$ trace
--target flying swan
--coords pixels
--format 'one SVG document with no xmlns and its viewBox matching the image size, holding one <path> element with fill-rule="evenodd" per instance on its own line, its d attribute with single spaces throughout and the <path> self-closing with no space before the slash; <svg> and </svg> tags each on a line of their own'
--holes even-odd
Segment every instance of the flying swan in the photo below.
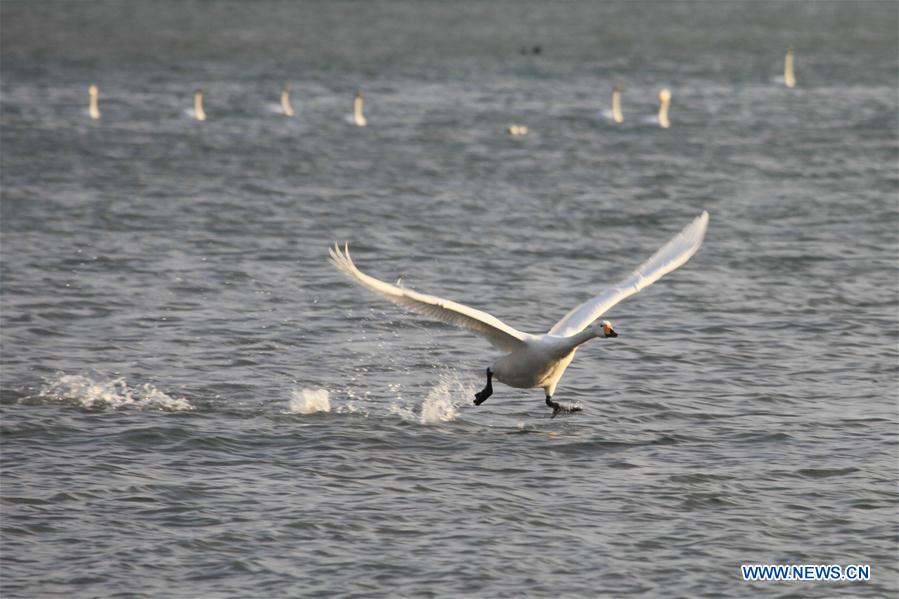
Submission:
<svg viewBox="0 0 899 599">
<path fill-rule="evenodd" d="M 475 395 L 474 405 L 481 405 L 492 393 L 492 377 L 510 386 L 520 388 L 542 388 L 545 392 L 545 404 L 553 409 L 553 418 L 561 411 L 579 411 L 578 407 L 565 407 L 554 401 L 553 396 L 557 385 L 579 346 L 594 337 L 618 337 L 611 323 L 605 320 L 592 327 L 593 322 L 613 306 L 686 263 L 702 244 L 708 224 L 708 213 L 704 212 L 641 265 L 628 277 L 571 310 L 545 334 L 530 334 L 519 331 L 487 313 L 453 301 L 392 285 L 361 272 L 351 259 L 347 245 L 341 250 L 338 245 L 330 249 L 331 262 L 342 272 L 353 280 L 405 308 L 431 318 L 469 330 L 482 336 L 496 348 L 506 353 L 486 369 L 487 381 L 485 388 Z"/>
</svg>

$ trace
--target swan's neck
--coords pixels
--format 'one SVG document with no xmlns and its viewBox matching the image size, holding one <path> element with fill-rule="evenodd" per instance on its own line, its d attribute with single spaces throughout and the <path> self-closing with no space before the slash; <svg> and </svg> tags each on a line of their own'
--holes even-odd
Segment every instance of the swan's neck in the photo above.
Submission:
<svg viewBox="0 0 899 599">
<path fill-rule="evenodd" d="M 786 52 L 784 64 L 784 82 L 787 87 L 791 88 L 795 87 L 796 83 L 794 72 L 794 53 L 792 48 Z"/>
<path fill-rule="evenodd" d="M 598 336 L 596 329 L 591 327 L 591 328 L 566 338 L 566 353 L 574 350 L 584 343 Z"/>
<path fill-rule="evenodd" d="M 619 123 L 623 122 L 623 117 L 621 109 L 620 96 L 621 96 L 620 91 L 616 89 L 613 91 L 612 100 L 612 115 L 614 123 Z"/>
<path fill-rule="evenodd" d="M 284 115 L 290 117 L 294 116 L 294 111 L 290 102 L 289 91 L 286 87 L 281 93 L 281 103 L 282 111 Z"/>
<path fill-rule="evenodd" d="M 97 120 L 100 118 L 100 114 L 98 106 L 98 89 L 95 84 L 89 87 L 90 102 L 89 111 L 90 116 L 93 120 Z"/>
<path fill-rule="evenodd" d="M 363 113 L 363 98 L 357 95 L 354 100 L 354 117 L 355 123 L 359 126 L 363 126 L 367 123 Z"/>
<path fill-rule="evenodd" d="M 666 97 L 661 98 L 658 116 L 659 125 L 663 128 L 670 128 L 670 123 L 668 113 L 669 106 L 670 102 L 670 98 Z"/>
<path fill-rule="evenodd" d="M 203 106 L 203 96 L 202 92 L 196 92 L 194 98 L 194 104 L 195 116 L 196 120 L 201 121 L 206 121 L 206 115 Z"/>
</svg>

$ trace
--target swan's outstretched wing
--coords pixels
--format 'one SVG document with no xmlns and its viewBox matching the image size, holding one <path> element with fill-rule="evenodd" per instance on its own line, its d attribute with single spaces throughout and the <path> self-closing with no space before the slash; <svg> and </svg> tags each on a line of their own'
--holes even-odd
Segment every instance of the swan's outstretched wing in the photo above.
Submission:
<svg viewBox="0 0 899 599">
<path fill-rule="evenodd" d="M 343 251 L 336 245 L 330 251 L 331 261 L 339 270 L 359 283 L 399 305 L 425 316 L 472 331 L 484 337 L 493 345 L 502 351 L 511 352 L 520 348 L 527 335 L 509 326 L 487 313 L 456 302 L 398 287 L 365 274 L 356 267 L 351 258 L 346 244 Z"/>
<path fill-rule="evenodd" d="M 709 218 L 708 213 L 704 211 L 701 215 L 639 267 L 626 279 L 573 309 L 554 325 L 549 334 L 561 336 L 569 336 L 580 332 L 605 312 L 616 304 L 639 291 L 685 263 L 701 247 L 706 231 Z"/>
</svg>

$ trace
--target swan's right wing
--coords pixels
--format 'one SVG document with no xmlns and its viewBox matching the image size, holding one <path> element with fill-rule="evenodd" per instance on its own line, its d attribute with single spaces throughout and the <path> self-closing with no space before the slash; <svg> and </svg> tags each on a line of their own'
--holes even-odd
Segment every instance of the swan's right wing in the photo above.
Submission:
<svg viewBox="0 0 899 599">
<path fill-rule="evenodd" d="M 527 335 L 504 323 L 490 314 L 456 302 L 398 287 L 370 276 L 360 271 L 353 262 L 346 245 L 342 251 L 337 245 L 329 250 L 332 263 L 342 272 L 357 282 L 397 304 L 420 314 L 479 334 L 500 350 L 508 352 L 514 351 L 522 346 Z"/>
<path fill-rule="evenodd" d="M 707 229 L 709 217 L 705 210 L 700 216 L 641 265 L 626 279 L 607 289 L 573 309 L 554 325 L 548 334 L 562 336 L 568 336 L 578 333 L 616 304 L 651 284 L 688 261 L 702 244 Z"/>
</svg>

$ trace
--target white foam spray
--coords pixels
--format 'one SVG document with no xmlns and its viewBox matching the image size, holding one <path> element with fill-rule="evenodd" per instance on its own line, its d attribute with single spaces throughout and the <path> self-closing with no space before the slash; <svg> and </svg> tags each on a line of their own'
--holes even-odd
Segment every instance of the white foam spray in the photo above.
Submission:
<svg viewBox="0 0 899 599">
<path fill-rule="evenodd" d="M 439 373 L 436 385 L 430 389 L 420 406 L 420 412 L 416 415 L 412 410 L 395 404 L 391 406 L 391 412 L 408 421 L 416 421 L 424 425 L 430 425 L 453 421 L 458 417 L 459 406 L 467 402 L 468 397 L 473 396 L 474 391 L 462 382 L 456 372 L 452 370 L 446 370 Z"/>
<path fill-rule="evenodd" d="M 329 393 L 327 389 L 313 389 L 303 388 L 292 390 L 289 411 L 293 413 L 307 414 L 311 414 L 319 412 L 330 412 L 331 408 Z"/>
<path fill-rule="evenodd" d="M 97 381 L 82 375 L 67 375 L 61 373 L 44 385 L 39 392 L 41 396 L 58 401 L 73 402 L 87 409 L 112 409 L 131 408 L 153 410 L 176 411 L 192 410 L 193 406 L 186 399 L 170 396 L 148 383 L 133 387 L 129 386 L 124 377 L 105 381 Z"/>
</svg>

